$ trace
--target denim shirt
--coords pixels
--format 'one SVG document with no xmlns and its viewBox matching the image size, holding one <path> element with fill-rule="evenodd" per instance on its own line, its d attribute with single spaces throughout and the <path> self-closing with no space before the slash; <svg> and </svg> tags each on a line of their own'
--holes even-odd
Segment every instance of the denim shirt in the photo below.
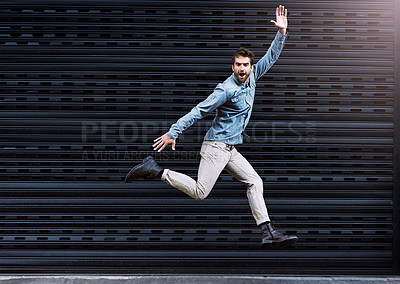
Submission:
<svg viewBox="0 0 400 284">
<path fill-rule="evenodd" d="M 250 74 L 248 83 L 242 83 L 238 82 L 233 74 L 222 83 L 219 83 L 211 94 L 203 101 L 197 105 L 188 113 L 171 126 L 167 134 L 171 138 L 175 140 L 186 129 L 199 119 L 216 110 L 216 115 L 209 130 L 204 137 L 204 140 L 214 140 L 233 145 L 243 143 L 243 133 L 249 121 L 253 107 L 255 93 L 256 81 L 262 77 L 272 66 L 277 60 L 283 48 L 285 40 L 288 34 L 283 35 L 278 31 L 266 54 L 255 64 L 253 69 Z"/>
</svg>

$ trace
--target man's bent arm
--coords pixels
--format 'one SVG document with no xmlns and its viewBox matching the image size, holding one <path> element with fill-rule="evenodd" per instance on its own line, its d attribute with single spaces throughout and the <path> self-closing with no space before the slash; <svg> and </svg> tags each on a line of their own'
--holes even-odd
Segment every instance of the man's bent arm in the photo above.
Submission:
<svg viewBox="0 0 400 284">
<path fill-rule="evenodd" d="M 182 117 L 175 123 L 171 126 L 169 131 L 166 134 L 172 139 L 176 140 L 178 136 L 195 122 L 199 119 L 203 118 L 207 114 L 213 111 L 227 101 L 227 95 L 225 91 L 219 83 L 213 92 L 213 93 L 208 96 L 205 100 L 201 102 L 197 105 L 188 113 Z"/>
</svg>

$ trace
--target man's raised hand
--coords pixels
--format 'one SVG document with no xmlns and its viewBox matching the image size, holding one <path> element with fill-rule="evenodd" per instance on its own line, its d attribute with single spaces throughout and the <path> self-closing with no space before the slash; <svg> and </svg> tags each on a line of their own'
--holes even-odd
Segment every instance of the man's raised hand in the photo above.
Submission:
<svg viewBox="0 0 400 284">
<path fill-rule="evenodd" d="M 169 135 L 165 134 L 161 136 L 154 140 L 155 143 L 152 146 L 154 151 L 158 150 L 158 152 L 161 152 L 167 145 L 172 144 L 172 150 L 175 150 L 175 147 L 176 141 L 168 136 Z"/>
<path fill-rule="evenodd" d="M 284 6 L 280 5 L 276 9 L 276 21 L 272 20 L 271 21 L 275 26 L 279 28 L 279 31 L 284 35 L 286 34 L 286 30 L 288 25 L 287 18 L 287 9 L 284 8 Z"/>
</svg>

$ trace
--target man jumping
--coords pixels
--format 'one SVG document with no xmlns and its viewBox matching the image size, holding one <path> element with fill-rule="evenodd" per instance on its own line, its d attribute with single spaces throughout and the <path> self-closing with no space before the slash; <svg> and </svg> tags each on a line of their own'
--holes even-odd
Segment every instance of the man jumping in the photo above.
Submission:
<svg viewBox="0 0 400 284">
<path fill-rule="evenodd" d="M 209 96 L 171 126 L 168 132 L 154 140 L 153 148 L 159 152 L 163 150 L 167 145 L 172 144 L 172 149 L 175 150 L 176 140 L 181 133 L 199 119 L 216 110 L 216 114 L 211 127 L 206 134 L 200 151 L 201 159 L 199 164 L 197 181 L 186 175 L 169 169 L 162 169 L 150 155 L 142 163 L 134 167 L 127 175 L 125 179 L 127 183 L 142 177 L 160 178 L 167 183 L 195 199 L 202 200 L 208 196 L 221 172 L 225 169 L 238 180 L 246 184 L 248 200 L 256 223 L 262 229 L 262 247 L 281 246 L 290 246 L 297 241 L 298 237 L 281 234 L 271 223 L 263 196 L 263 181 L 247 160 L 237 150 L 234 145 L 243 143 L 244 131 L 249 121 L 253 107 L 256 83 L 272 66 L 277 60 L 283 48 L 287 33 L 287 9 L 280 5 L 276 10 L 276 21 L 271 21 L 279 29 L 267 52 L 257 63 L 253 65 L 254 53 L 244 48 L 239 48 L 232 56 L 232 68 L 233 74 L 222 83 L 218 84 L 214 91 Z"/>
</svg>

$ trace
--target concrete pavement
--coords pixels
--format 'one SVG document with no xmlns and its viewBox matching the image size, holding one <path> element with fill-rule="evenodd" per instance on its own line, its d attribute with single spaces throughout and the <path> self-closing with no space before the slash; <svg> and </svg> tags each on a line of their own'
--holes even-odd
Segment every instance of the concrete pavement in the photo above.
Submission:
<svg viewBox="0 0 400 284">
<path fill-rule="evenodd" d="M 147 284 L 184 284 L 188 283 L 209 284 L 257 284 L 261 283 L 276 284 L 369 284 L 400 284 L 400 276 L 278 276 L 230 275 L 136 275 L 124 276 L 90 275 L 59 275 L 37 276 L 33 275 L 19 276 L 8 276 L 4 275 L 0 277 L 0 284 L 18 284 L 22 283 L 33 284 L 115 284 L 130 284 L 134 283 Z"/>
</svg>

